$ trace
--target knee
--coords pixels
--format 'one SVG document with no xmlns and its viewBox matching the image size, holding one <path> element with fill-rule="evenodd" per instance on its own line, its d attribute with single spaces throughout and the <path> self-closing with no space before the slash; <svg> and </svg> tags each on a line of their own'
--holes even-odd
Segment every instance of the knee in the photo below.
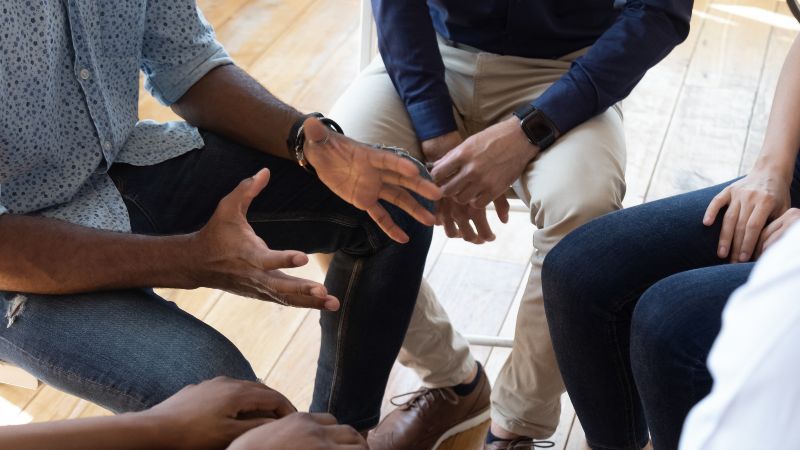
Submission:
<svg viewBox="0 0 800 450">
<path fill-rule="evenodd" d="M 543 194 L 539 205 L 532 208 L 536 212 L 533 223 L 545 233 L 563 237 L 575 229 L 596 218 L 617 210 L 621 208 L 625 190 L 625 184 L 622 178 L 599 178 L 588 176 L 593 181 L 566 186 L 560 186 L 547 189 Z"/>
<path fill-rule="evenodd" d="M 598 294 L 606 290 L 607 286 L 608 276 L 603 258 L 608 259 L 610 255 L 601 251 L 597 243 L 606 228 L 601 219 L 578 228 L 557 244 L 545 257 L 542 268 L 542 284 L 545 306 L 548 312 L 560 310 L 567 314 L 585 310 L 592 305 L 596 305 L 604 297 Z"/>
<path fill-rule="evenodd" d="M 635 366 L 646 367 L 650 365 L 647 361 L 677 361 L 691 346 L 692 323 L 703 318 L 695 317 L 690 306 L 683 303 L 692 295 L 686 291 L 687 285 L 681 281 L 683 277 L 679 274 L 664 279 L 654 284 L 641 295 L 633 311 L 631 326 L 631 357 Z"/>
<path fill-rule="evenodd" d="M 165 400 L 187 386 L 222 376 L 242 380 L 259 381 L 248 361 L 244 357 L 230 342 L 204 339 L 203 342 L 190 343 L 186 348 L 182 345 L 160 354 L 148 356 L 148 363 L 138 374 L 132 394 L 144 407 L 149 408 Z"/>
</svg>

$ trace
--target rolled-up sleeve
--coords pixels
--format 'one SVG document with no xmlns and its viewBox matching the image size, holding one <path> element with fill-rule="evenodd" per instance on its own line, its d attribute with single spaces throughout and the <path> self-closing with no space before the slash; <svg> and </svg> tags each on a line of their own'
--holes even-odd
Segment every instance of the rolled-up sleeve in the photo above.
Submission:
<svg viewBox="0 0 800 450">
<path fill-rule="evenodd" d="M 177 101 L 198 81 L 215 67 L 232 63 L 231 58 L 216 39 L 213 30 L 193 0 L 148 2 L 148 7 L 142 51 L 142 70 L 146 77 L 145 87 L 157 100 L 166 105 L 171 105 Z"/>
<path fill-rule="evenodd" d="M 453 113 L 453 105 L 445 79 L 445 68 L 438 46 L 436 35 L 426 0 L 401 1 L 391 0 L 372 0 L 373 10 L 377 28 L 379 50 L 388 74 L 405 105 L 418 138 L 424 140 L 440 136 L 458 129 Z"/>
</svg>

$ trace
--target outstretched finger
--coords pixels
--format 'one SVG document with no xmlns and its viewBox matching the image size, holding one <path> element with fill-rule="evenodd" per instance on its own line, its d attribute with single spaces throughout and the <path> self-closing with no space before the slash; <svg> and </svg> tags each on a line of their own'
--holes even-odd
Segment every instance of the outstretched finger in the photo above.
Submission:
<svg viewBox="0 0 800 450">
<path fill-rule="evenodd" d="M 739 259 L 741 252 L 742 243 L 746 233 L 746 228 L 755 206 L 749 203 L 738 202 L 740 206 L 738 219 L 736 220 L 736 224 L 734 230 L 733 240 L 731 246 L 730 259 L 731 263 L 740 262 Z"/>
<path fill-rule="evenodd" d="M 266 270 L 272 270 L 286 268 L 292 268 L 304 266 L 309 260 L 307 255 L 299 251 L 291 250 L 278 251 L 276 250 L 268 250 L 262 257 L 262 268 Z"/>
<path fill-rule="evenodd" d="M 720 210 L 731 202 L 731 196 L 730 187 L 724 189 L 711 200 L 704 215 L 703 221 L 704 225 L 709 226 L 713 225 Z"/>
<path fill-rule="evenodd" d="M 762 231 L 765 226 L 770 214 L 769 209 L 759 204 L 752 212 L 746 226 L 744 235 L 739 252 L 738 258 L 740 262 L 744 262 L 749 261 L 755 252 L 756 246 Z"/>
<path fill-rule="evenodd" d="M 493 201 L 495 206 L 496 213 L 501 222 L 505 224 L 508 223 L 509 218 L 510 206 L 508 201 L 504 194 Z"/>
<path fill-rule="evenodd" d="M 487 210 L 484 208 L 471 208 L 471 217 L 477 231 L 478 237 L 485 241 L 495 241 L 496 237 L 492 230 L 487 218 Z"/>
<path fill-rule="evenodd" d="M 267 300 L 273 301 L 285 305 L 305 308 L 324 309 L 334 311 L 339 309 L 339 300 L 328 294 L 326 289 L 322 284 L 288 275 L 278 271 L 273 271 L 268 273 L 260 290 Z"/>
<path fill-rule="evenodd" d="M 375 204 L 367 208 L 366 211 L 376 224 L 393 240 L 400 243 L 407 243 L 409 239 L 408 235 L 397 225 L 386 210 L 380 203 L 376 202 Z"/>
<path fill-rule="evenodd" d="M 405 190 L 401 188 L 393 186 L 385 186 L 379 194 L 379 198 L 397 206 L 419 222 L 428 226 L 433 226 L 435 222 L 435 216 L 426 208 L 422 205 L 410 194 Z"/>
<path fill-rule="evenodd" d="M 730 205 L 724 214 L 718 246 L 717 254 L 719 258 L 727 258 L 730 253 L 731 245 L 737 221 L 739 216 L 740 206 L 738 202 L 737 202 Z"/>
<path fill-rule="evenodd" d="M 271 174 L 267 168 L 262 169 L 253 176 L 242 181 L 223 201 L 227 199 L 235 202 L 243 216 L 246 216 L 248 210 L 254 198 L 267 186 Z"/>
<path fill-rule="evenodd" d="M 397 173 L 405 177 L 410 177 L 419 176 L 419 166 L 407 158 L 399 155 L 393 151 L 370 148 L 368 155 L 369 161 L 372 166 L 378 169 Z"/>
<path fill-rule="evenodd" d="M 417 172 L 413 177 L 403 176 L 395 172 L 387 171 L 381 171 L 381 180 L 385 183 L 405 188 L 423 197 L 433 201 L 440 199 L 442 195 L 438 186 L 423 177 Z"/>
</svg>

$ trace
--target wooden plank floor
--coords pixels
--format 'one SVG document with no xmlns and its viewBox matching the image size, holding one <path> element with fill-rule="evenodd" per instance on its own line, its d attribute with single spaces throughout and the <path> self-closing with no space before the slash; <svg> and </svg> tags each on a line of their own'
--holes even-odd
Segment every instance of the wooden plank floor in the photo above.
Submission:
<svg viewBox="0 0 800 450">
<path fill-rule="evenodd" d="M 798 29 L 782 0 L 696 0 L 690 37 L 663 62 L 648 73 L 624 105 L 628 149 L 626 206 L 725 181 L 750 169 L 763 137 L 771 100 L 782 61 Z M 358 0 L 200 0 L 201 8 L 236 61 L 281 98 L 304 111 L 326 111 L 357 73 Z M 425 273 L 460 331 L 512 336 L 518 302 L 529 268 L 532 228 L 525 213 L 512 213 L 511 224 L 497 228 L 498 241 L 478 247 L 448 239 L 437 229 Z M 208 289 L 190 291 L 166 290 L 161 293 L 228 336 L 250 360 L 259 375 L 270 385 L 288 395 L 301 409 L 309 403 L 319 340 L 318 313 L 259 302 Z M 0 425 L 108 414 L 104 409 L 46 386 L 33 391 L 0 385 Z M 565 395 L 561 423 L 554 437 L 556 448 L 573 450 L 586 448 L 581 427 Z M 494 380 L 510 350 L 475 346 L 474 352 Z M 415 389 L 419 382 L 412 372 L 396 365 L 385 398 Z M 449 439 L 441 448 L 462 450 L 480 448 L 486 424 Z M 141 104 L 141 117 L 162 120 L 176 119 L 172 113 L 143 94 Z M 322 272 L 313 264 L 292 273 L 321 280 Z"/>
</svg>

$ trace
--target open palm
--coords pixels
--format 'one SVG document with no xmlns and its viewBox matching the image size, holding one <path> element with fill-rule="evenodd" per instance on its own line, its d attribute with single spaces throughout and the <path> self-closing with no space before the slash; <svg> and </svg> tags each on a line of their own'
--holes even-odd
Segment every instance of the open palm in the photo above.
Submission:
<svg viewBox="0 0 800 450">
<path fill-rule="evenodd" d="M 383 200 L 395 205 L 423 224 L 432 226 L 435 220 L 434 215 L 410 194 L 412 192 L 430 200 L 438 200 L 441 196 L 439 188 L 423 176 L 418 165 L 408 158 L 391 151 L 383 150 L 360 143 L 338 134 L 332 133 L 316 118 L 309 118 L 304 125 L 307 140 L 304 147 L 306 156 L 317 172 L 321 181 L 345 201 L 368 213 L 373 220 L 393 239 L 399 242 L 408 242 L 408 237 L 404 231 L 398 227 L 389 214 L 379 201 Z"/>
</svg>

